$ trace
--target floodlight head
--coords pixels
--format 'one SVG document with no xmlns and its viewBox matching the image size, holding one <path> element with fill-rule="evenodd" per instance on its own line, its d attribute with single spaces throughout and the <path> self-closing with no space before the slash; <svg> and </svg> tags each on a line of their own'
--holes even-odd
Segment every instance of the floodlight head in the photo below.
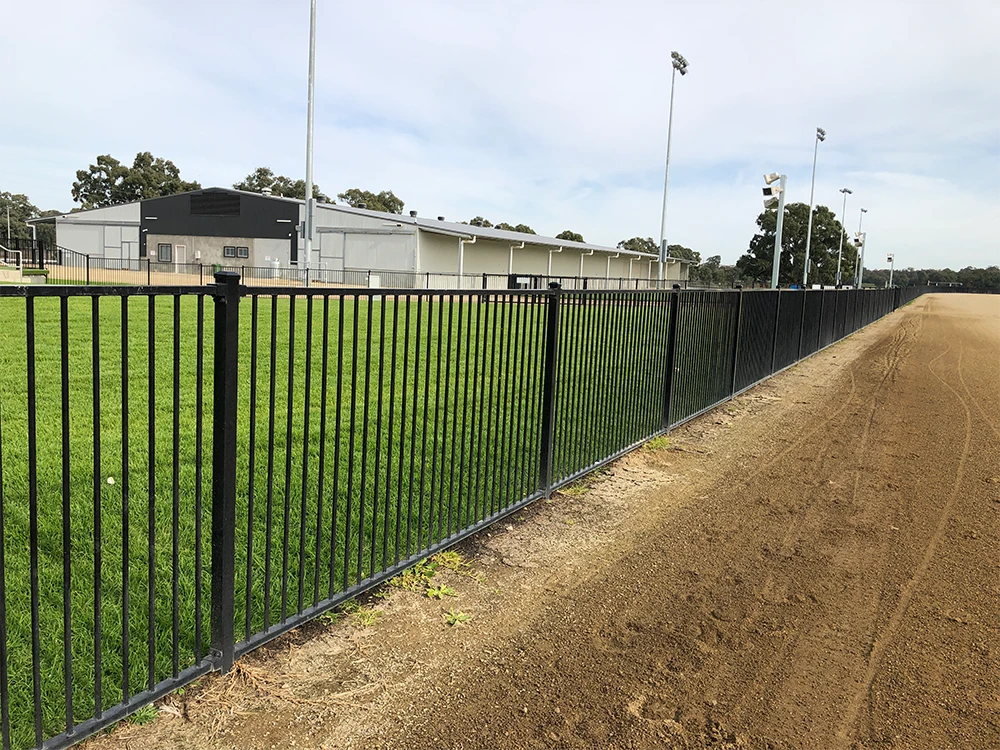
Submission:
<svg viewBox="0 0 1000 750">
<path fill-rule="evenodd" d="M 764 175 L 764 180 L 767 185 L 769 185 L 779 180 L 781 176 L 779 173 L 770 173 Z"/>
<path fill-rule="evenodd" d="M 847 195 L 851 194 L 854 192 L 853 191 L 847 188 L 842 188 L 839 192 L 843 193 Z"/>
<path fill-rule="evenodd" d="M 861 213 L 867 213 L 868 211 L 867 209 L 863 208 L 860 209 Z"/>
<path fill-rule="evenodd" d="M 781 192 L 780 186 L 770 186 L 762 188 L 763 195 L 766 197 L 773 197 L 778 196 Z"/>
<path fill-rule="evenodd" d="M 764 199 L 764 205 L 765 209 L 777 208 L 779 201 L 779 197 L 772 197 Z"/>
<path fill-rule="evenodd" d="M 817 130 L 817 139 L 821 142 L 825 140 L 826 135 L 826 131 L 822 128 L 817 127 L 816 132 Z"/>
</svg>

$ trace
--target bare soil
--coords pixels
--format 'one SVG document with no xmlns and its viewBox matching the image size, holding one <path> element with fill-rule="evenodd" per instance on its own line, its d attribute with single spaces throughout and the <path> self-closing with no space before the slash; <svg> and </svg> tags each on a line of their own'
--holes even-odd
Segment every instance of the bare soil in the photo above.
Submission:
<svg viewBox="0 0 1000 750">
<path fill-rule="evenodd" d="M 438 602 L 419 592 L 390 589 L 387 598 L 368 598 L 379 620 L 364 628 L 353 615 L 334 625 L 313 624 L 248 657 L 227 677 L 212 677 L 161 704 L 159 719 L 94 739 L 90 748 L 602 748 L 919 749 L 1000 748 L 1000 296 L 929 295 L 671 434 L 669 444 L 642 450 L 459 547 L 471 566 L 435 575 L 459 594 Z M 448 627 L 442 614 L 450 608 L 471 615 L 470 621 Z"/>
</svg>

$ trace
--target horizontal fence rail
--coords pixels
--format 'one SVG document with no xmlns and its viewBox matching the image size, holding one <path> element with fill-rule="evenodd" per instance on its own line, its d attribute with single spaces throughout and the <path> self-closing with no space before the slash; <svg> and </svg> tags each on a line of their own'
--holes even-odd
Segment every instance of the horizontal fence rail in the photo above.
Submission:
<svg viewBox="0 0 1000 750">
<path fill-rule="evenodd" d="M 291 287 L 271 275 L 251 285 L 233 271 L 220 270 L 206 286 L 196 274 L 174 276 L 185 285 L 0 286 L 0 571 L 0 740 L 3 748 L 66 747 L 211 670 L 227 670 L 244 653 L 712 407 L 894 310 L 928 289 L 713 291 L 609 289 L 455 289 Z M 106 273 L 140 274 L 126 262 Z"/>
</svg>

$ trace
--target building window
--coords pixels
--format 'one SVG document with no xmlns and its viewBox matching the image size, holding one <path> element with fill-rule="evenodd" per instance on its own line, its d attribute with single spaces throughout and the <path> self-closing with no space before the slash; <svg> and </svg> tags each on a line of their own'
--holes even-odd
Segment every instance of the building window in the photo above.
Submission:
<svg viewBox="0 0 1000 750">
<path fill-rule="evenodd" d="M 248 259 L 249 257 L 249 248 L 247 247 L 241 246 L 237 248 L 237 255 L 239 258 Z"/>
<path fill-rule="evenodd" d="M 236 258 L 236 246 L 225 246 L 223 251 L 224 257 L 229 258 Z"/>
<path fill-rule="evenodd" d="M 172 245 L 170 244 L 161 243 L 157 245 L 157 257 L 159 262 L 166 263 L 172 262 Z"/>
</svg>

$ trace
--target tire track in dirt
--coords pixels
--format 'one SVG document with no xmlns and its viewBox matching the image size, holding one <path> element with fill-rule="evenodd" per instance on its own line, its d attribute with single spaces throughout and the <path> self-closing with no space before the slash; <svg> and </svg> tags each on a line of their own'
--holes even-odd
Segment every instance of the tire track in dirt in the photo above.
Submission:
<svg viewBox="0 0 1000 750">
<path fill-rule="evenodd" d="M 892 381 L 904 357 L 903 348 L 913 336 L 907 330 L 908 318 L 904 318 L 894 331 L 892 337 L 885 345 L 881 354 L 884 373 L 871 397 L 863 400 L 858 409 L 870 404 L 869 413 L 859 443 L 852 503 L 857 506 L 857 496 L 863 458 L 867 447 L 867 441 L 879 402 L 879 392 L 887 383 Z M 804 638 L 808 637 L 815 627 L 816 622 L 814 617 L 810 622 L 800 624 L 791 640 L 782 643 L 774 657 L 748 686 L 739 693 L 732 710 L 734 718 L 740 718 L 750 699 L 773 687 L 777 681 L 776 673 L 786 665 L 788 655 L 796 651 Z M 811 519 L 808 515 L 821 495 L 810 486 L 805 492 L 812 497 L 799 508 L 794 519 L 781 539 L 781 547 L 787 547 Z M 745 629 L 753 628 L 764 614 L 769 593 L 776 580 L 776 573 L 769 572 L 759 592 L 754 606 L 745 619 L 743 625 Z M 813 463 L 817 475 L 825 474 L 822 468 L 826 463 L 830 445 L 841 430 L 826 430 L 826 437 L 819 445 Z M 850 396 L 844 400 L 843 408 L 836 412 L 827 424 L 838 418 L 851 405 L 858 393 L 856 378 L 851 367 L 852 386 Z"/>
<path fill-rule="evenodd" d="M 910 605 L 914 593 L 926 574 L 938 545 L 943 537 L 964 476 L 966 463 L 970 452 L 972 433 L 972 413 L 966 400 L 947 380 L 934 371 L 933 365 L 948 354 L 954 346 L 950 343 L 948 348 L 927 364 L 928 371 L 951 392 L 960 403 L 965 414 L 965 439 L 950 493 L 941 511 L 933 534 L 917 567 L 910 578 L 901 588 L 899 601 L 887 624 L 875 641 L 872 648 L 863 682 L 845 708 L 844 718 L 837 733 L 837 740 L 845 747 L 849 741 L 849 735 L 857 721 L 859 713 L 865 702 L 871 700 L 871 689 L 884 654 L 895 638 Z M 963 351 L 960 344 L 957 361 L 957 371 L 961 373 Z"/>
</svg>

